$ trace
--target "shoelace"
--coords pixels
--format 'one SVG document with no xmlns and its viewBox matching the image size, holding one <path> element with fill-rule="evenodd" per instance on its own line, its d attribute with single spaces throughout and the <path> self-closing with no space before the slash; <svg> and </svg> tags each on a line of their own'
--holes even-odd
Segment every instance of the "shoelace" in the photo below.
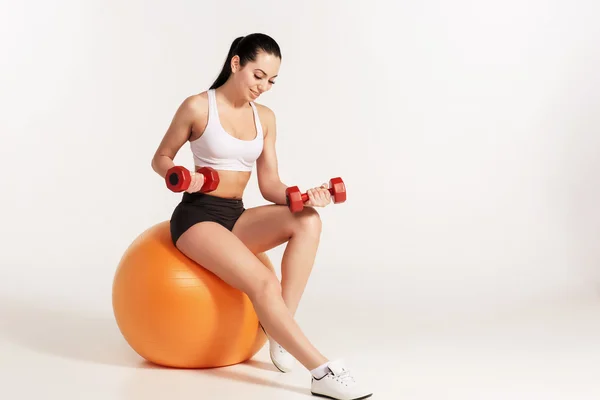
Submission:
<svg viewBox="0 0 600 400">
<path fill-rule="evenodd" d="M 288 352 L 278 343 L 272 340 L 272 345 L 273 343 L 275 344 L 275 348 L 279 351 L 279 353 L 283 354 L 287 354 Z"/>
<path fill-rule="evenodd" d="M 278 348 L 280 353 L 284 354 L 288 352 L 281 346 L 282 345 L 277 344 L 277 348 Z"/>
<path fill-rule="evenodd" d="M 336 375 L 332 374 L 331 375 L 333 379 L 347 386 L 350 384 L 354 384 L 355 380 L 351 373 L 349 369 L 344 369 L 341 373 Z"/>
</svg>

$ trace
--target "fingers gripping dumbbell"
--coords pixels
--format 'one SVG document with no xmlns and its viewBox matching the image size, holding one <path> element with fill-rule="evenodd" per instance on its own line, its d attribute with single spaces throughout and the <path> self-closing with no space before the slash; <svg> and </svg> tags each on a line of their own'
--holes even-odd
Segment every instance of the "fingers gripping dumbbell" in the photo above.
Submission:
<svg viewBox="0 0 600 400">
<path fill-rule="evenodd" d="M 174 192 L 181 192 L 187 190 L 191 182 L 192 178 L 190 171 L 184 167 L 176 166 L 169 169 L 165 177 L 167 187 Z M 196 172 L 204 175 L 204 183 L 199 192 L 210 192 L 215 190 L 219 184 L 219 176 L 217 171 L 210 167 L 203 167 L 196 170 Z"/>
<path fill-rule="evenodd" d="M 297 186 L 293 186 L 286 189 L 286 198 L 287 204 L 291 212 L 299 212 L 304 208 L 304 204 L 309 198 L 307 193 L 301 193 Z M 331 178 L 329 182 L 330 186 L 329 191 L 332 197 L 334 203 L 342 203 L 346 201 L 346 187 L 341 177 Z"/>
</svg>

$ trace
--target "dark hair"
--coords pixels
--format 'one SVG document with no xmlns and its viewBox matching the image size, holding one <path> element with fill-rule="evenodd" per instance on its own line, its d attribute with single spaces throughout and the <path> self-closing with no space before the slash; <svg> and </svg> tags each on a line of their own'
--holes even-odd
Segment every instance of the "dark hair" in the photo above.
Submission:
<svg viewBox="0 0 600 400">
<path fill-rule="evenodd" d="M 238 55 L 240 59 L 240 66 L 245 66 L 248 62 L 255 61 L 257 54 L 261 51 L 275 56 L 281 59 L 281 52 L 279 46 L 275 40 L 266 34 L 258 33 L 254 33 L 246 36 L 239 37 L 234 40 L 231 45 L 226 59 L 222 69 L 215 81 L 209 89 L 215 89 L 223 85 L 232 73 L 231 68 L 231 61 L 234 56 Z"/>
</svg>

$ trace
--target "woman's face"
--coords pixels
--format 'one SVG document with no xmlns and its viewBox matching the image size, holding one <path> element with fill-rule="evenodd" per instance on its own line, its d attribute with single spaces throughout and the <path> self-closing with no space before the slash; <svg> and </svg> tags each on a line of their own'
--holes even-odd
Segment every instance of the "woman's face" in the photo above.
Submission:
<svg viewBox="0 0 600 400">
<path fill-rule="evenodd" d="M 274 79 L 278 74 L 281 61 L 278 57 L 264 52 L 259 52 L 255 61 L 247 63 L 243 68 L 239 63 L 239 57 L 235 56 L 232 60 L 232 70 L 234 73 L 234 80 L 237 88 L 243 97 L 250 101 L 256 101 L 261 94 L 271 89 L 272 85 L 275 83 Z"/>
</svg>

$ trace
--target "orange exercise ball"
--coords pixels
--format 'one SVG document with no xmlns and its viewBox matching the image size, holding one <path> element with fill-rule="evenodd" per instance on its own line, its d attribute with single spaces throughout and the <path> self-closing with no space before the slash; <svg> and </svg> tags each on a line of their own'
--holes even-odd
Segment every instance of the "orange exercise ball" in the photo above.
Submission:
<svg viewBox="0 0 600 400">
<path fill-rule="evenodd" d="M 170 221 L 164 221 L 153 226 L 142 233 L 132 242 L 120 260 L 113 283 L 112 303 L 117 324 L 126 341 L 142 358 L 159 365 L 178 368 L 206 368 L 227 366 L 243 362 L 255 355 L 266 342 L 266 338 L 260 326 L 252 304 L 246 294 L 230 286 L 215 275 L 187 257 L 173 245 L 170 235 Z M 268 268 L 274 269 L 265 253 L 257 255 Z"/>
</svg>

